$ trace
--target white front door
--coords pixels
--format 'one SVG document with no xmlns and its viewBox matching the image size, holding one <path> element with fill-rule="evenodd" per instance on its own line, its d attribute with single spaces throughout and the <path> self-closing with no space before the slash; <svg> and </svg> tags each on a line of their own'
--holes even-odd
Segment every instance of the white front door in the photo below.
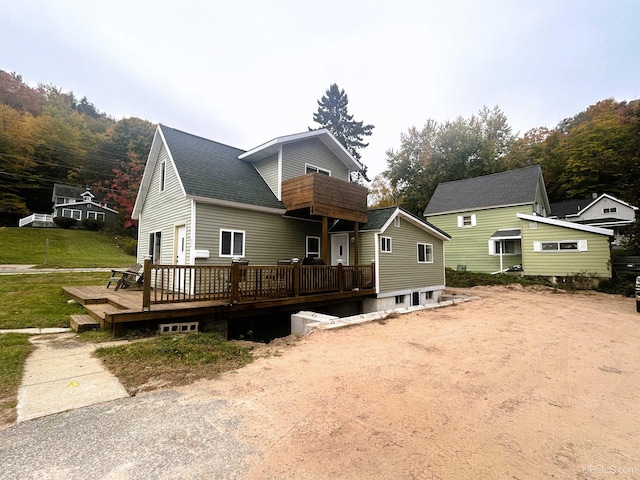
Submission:
<svg viewBox="0 0 640 480">
<path fill-rule="evenodd" d="M 185 224 L 180 226 L 176 227 L 176 265 L 186 265 L 186 228 Z"/>
<path fill-rule="evenodd" d="M 182 225 L 175 228 L 175 237 L 176 241 L 175 248 L 175 264 L 181 266 L 186 264 L 186 225 Z M 176 278 L 174 278 L 173 284 L 175 289 L 184 292 L 186 285 L 186 279 L 188 274 L 187 269 L 176 269 L 175 272 Z"/>
<path fill-rule="evenodd" d="M 337 234 L 331 236 L 331 265 L 337 265 L 339 260 L 341 260 L 343 265 L 349 265 L 349 234 Z"/>
</svg>

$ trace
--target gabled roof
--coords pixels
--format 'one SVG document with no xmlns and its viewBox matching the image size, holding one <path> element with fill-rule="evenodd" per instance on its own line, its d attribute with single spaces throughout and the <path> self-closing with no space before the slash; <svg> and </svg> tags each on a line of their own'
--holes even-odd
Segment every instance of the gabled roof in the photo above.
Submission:
<svg viewBox="0 0 640 480">
<path fill-rule="evenodd" d="M 563 218 L 569 215 L 579 215 L 581 211 L 591 203 L 594 201 L 590 198 L 588 199 L 578 199 L 570 200 L 563 202 L 558 202 L 550 204 L 550 216 L 554 217 Z"/>
<path fill-rule="evenodd" d="M 604 198 L 608 198 L 608 199 L 625 206 L 634 210 L 638 210 L 638 208 L 612 196 L 607 194 L 602 194 L 596 198 L 576 199 L 563 202 L 554 203 L 550 205 L 551 209 L 551 216 L 562 218 L 569 216 L 580 216 L 585 211 L 591 208 Z"/>
<path fill-rule="evenodd" d="M 369 209 L 367 213 L 368 220 L 366 224 L 359 224 L 359 231 L 376 231 L 383 233 L 392 224 L 394 219 L 398 216 L 441 239 L 446 242 L 451 238 L 448 234 L 430 223 L 422 220 L 409 212 L 399 207 L 394 206 L 373 209 Z M 330 233 L 345 232 L 353 231 L 354 227 L 354 222 L 350 221 L 340 220 L 330 229 Z"/>
<path fill-rule="evenodd" d="M 178 174 L 180 183 L 186 198 L 192 198 L 202 201 L 210 201 L 232 205 L 237 204 L 284 211 L 284 206 L 276 197 L 252 164 L 237 159 L 245 151 L 168 127 L 164 125 L 159 125 L 156 132 L 132 217 L 137 219 L 144 202 L 162 143 L 166 146 L 170 159 Z"/>
<path fill-rule="evenodd" d="M 441 183 L 438 185 L 425 210 L 423 215 L 429 215 L 449 213 L 487 208 L 528 204 L 533 204 L 536 199 L 536 190 L 541 181 L 544 191 L 544 183 L 540 166 L 534 165 L 527 167 L 473 178 Z"/>
<path fill-rule="evenodd" d="M 531 222 L 537 222 L 561 227 L 576 230 L 610 236 L 614 235 L 613 230 L 595 227 L 572 222 L 544 217 L 540 216 L 517 213 L 518 218 Z"/>
<path fill-rule="evenodd" d="M 238 156 L 242 160 L 250 162 L 254 162 L 278 153 L 280 146 L 306 139 L 317 138 L 323 142 L 332 152 L 338 158 L 352 171 L 359 171 L 364 168 L 327 129 L 323 128 L 276 138 Z"/>
</svg>

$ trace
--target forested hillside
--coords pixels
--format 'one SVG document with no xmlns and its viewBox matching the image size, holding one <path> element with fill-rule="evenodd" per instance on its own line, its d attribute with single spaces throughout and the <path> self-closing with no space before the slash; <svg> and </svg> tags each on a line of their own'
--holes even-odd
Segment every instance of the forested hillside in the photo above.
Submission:
<svg viewBox="0 0 640 480">
<path fill-rule="evenodd" d="M 64 92 L 56 86 L 41 84 L 34 88 L 24 83 L 20 75 L 0 70 L 0 225 L 17 226 L 17 219 L 33 212 L 50 213 L 52 209 L 51 196 L 54 182 L 80 186 L 90 186 L 123 213 L 122 226 L 130 227 L 130 214 L 142 171 L 156 127 L 148 121 L 137 118 L 114 119 L 100 110 L 85 97 L 78 100 L 72 92 Z"/>
<path fill-rule="evenodd" d="M 429 119 L 421 129 L 413 127 L 401 135 L 400 149 L 387 151 L 387 169 L 382 178 L 376 179 L 374 193 L 379 204 L 398 203 L 414 213 L 421 215 L 438 183 L 489 174 L 535 164 L 541 165 L 551 202 L 590 197 L 594 193 L 607 193 L 636 206 L 640 206 L 640 99 L 629 102 L 605 99 L 570 118 L 563 120 L 555 129 L 535 128 L 518 137 L 512 132 L 505 114 L 496 107 L 492 109 L 484 108 L 476 115 L 442 123 Z"/>
</svg>

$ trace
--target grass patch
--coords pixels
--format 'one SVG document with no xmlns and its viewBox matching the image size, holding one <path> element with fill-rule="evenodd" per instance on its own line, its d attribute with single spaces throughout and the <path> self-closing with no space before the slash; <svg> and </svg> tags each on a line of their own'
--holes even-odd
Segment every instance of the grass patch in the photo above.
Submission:
<svg viewBox="0 0 640 480">
<path fill-rule="evenodd" d="M 0 334 L 0 424 L 3 425 L 11 423 L 15 421 L 16 413 L 15 411 L 17 394 L 23 374 L 23 369 L 26 358 L 36 347 L 28 341 L 28 335 L 22 334 L 8 333 L 10 334 Z"/>
<path fill-rule="evenodd" d="M 117 376 L 129 393 L 133 395 L 142 390 L 150 390 L 163 387 L 189 384 L 195 380 L 214 378 L 222 372 L 238 368 L 252 361 L 250 349 L 224 340 L 219 334 L 209 333 L 191 333 L 184 335 L 166 335 L 118 346 L 98 348 L 95 353 L 113 374 Z"/>
<path fill-rule="evenodd" d="M 125 267 L 136 263 L 136 257 L 126 254 L 116 246 L 113 240 L 104 233 L 84 230 L 68 230 L 56 228 L 0 228 L 0 264 L 32 264 L 40 267 L 61 268 Z"/>
<path fill-rule="evenodd" d="M 447 287 L 458 288 L 468 288 L 476 286 L 501 285 L 518 284 L 525 286 L 538 285 L 557 287 L 543 278 L 535 277 L 524 277 L 515 275 L 501 274 L 495 274 L 473 272 L 459 271 L 448 268 L 446 270 L 446 283 Z"/>
<path fill-rule="evenodd" d="M 109 277 L 109 272 L 78 273 L 74 272 L 19 275 L 0 275 L 0 329 L 11 329 L 35 327 L 43 328 L 52 327 L 69 327 L 69 315 L 85 313 L 84 307 L 75 303 L 68 303 L 68 298 L 63 292 L 61 286 L 105 285 Z"/>
</svg>

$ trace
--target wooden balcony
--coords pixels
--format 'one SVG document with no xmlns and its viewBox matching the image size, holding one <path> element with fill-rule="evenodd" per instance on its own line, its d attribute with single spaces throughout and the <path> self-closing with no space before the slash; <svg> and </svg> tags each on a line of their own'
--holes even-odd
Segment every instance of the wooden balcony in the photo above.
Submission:
<svg viewBox="0 0 640 480">
<path fill-rule="evenodd" d="M 287 210 L 292 211 L 309 208 L 310 215 L 348 220 L 363 223 L 367 221 L 367 199 L 368 189 L 354 183 L 347 182 L 325 175 L 317 173 L 312 173 L 287 180 L 282 183 L 282 200 Z"/>
</svg>

